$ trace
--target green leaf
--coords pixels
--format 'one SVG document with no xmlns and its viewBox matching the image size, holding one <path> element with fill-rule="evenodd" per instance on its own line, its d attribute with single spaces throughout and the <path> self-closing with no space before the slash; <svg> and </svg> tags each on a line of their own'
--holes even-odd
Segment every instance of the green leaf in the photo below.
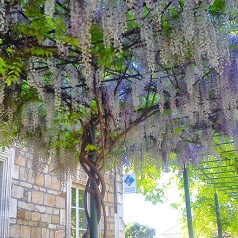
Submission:
<svg viewBox="0 0 238 238">
<path fill-rule="evenodd" d="M 225 10 L 226 6 L 226 1 L 224 0 L 214 0 L 214 3 L 210 6 L 209 10 L 213 13 L 217 13 L 222 12 Z"/>
<path fill-rule="evenodd" d="M 182 132 L 183 130 L 183 128 L 179 127 L 180 128 L 176 128 L 174 131 L 175 134 L 178 134 Z"/>
<path fill-rule="evenodd" d="M 31 51 L 32 55 L 37 56 L 38 56 L 45 57 L 43 56 L 49 57 L 53 55 L 53 52 L 50 51 L 45 49 L 35 47 L 31 49 Z"/>
<path fill-rule="evenodd" d="M 91 110 L 92 114 L 96 114 L 97 112 L 97 105 L 95 100 L 92 100 L 90 103 Z"/>
<path fill-rule="evenodd" d="M 8 76 L 6 83 L 7 81 L 7 85 L 8 87 L 12 85 L 12 79 L 9 77 Z"/>
<path fill-rule="evenodd" d="M 86 146 L 85 151 L 89 152 L 90 151 L 97 151 L 98 150 L 96 146 L 92 144 L 90 144 Z"/>
<path fill-rule="evenodd" d="M 0 75 L 5 76 L 7 67 L 7 65 L 3 58 L 0 57 Z"/>
</svg>

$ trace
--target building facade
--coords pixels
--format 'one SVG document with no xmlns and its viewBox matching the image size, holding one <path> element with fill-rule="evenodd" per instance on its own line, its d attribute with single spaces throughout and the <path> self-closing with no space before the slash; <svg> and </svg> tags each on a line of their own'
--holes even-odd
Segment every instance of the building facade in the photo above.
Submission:
<svg viewBox="0 0 238 238">
<path fill-rule="evenodd" d="M 1 188 L 0 193 L 0 237 L 3 238 L 61 238 L 82 237 L 86 230 L 87 224 L 83 204 L 83 192 L 87 177 L 85 173 L 79 169 L 77 179 L 68 182 L 66 187 L 62 190 L 59 182 L 56 176 L 51 172 L 49 168 L 45 168 L 43 173 L 35 175 L 32 166 L 32 158 L 30 153 L 23 149 L 15 148 L 11 148 L 0 152 L 0 184 Z M 124 237 L 123 207 L 122 184 L 122 176 L 115 174 L 104 173 L 104 177 L 107 185 L 105 200 L 107 219 L 107 238 L 116 237 Z M 99 228 L 100 232 L 104 226 L 100 223 Z"/>
</svg>

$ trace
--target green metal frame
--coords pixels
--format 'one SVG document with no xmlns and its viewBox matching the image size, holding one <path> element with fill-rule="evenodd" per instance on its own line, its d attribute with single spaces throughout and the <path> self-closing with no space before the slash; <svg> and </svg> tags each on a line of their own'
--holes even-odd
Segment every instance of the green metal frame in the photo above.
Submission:
<svg viewBox="0 0 238 238">
<path fill-rule="evenodd" d="M 191 208 L 190 198 L 189 185 L 189 181 L 188 174 L 186 166 L 184 166 L 183 176 L 184 182 L 185 199 L 186 205 L 187 220 L 188 228 L 189 238 L 194 238 L 193 229 L 192 215 Z"/>
<path fill-rule="evenodd" d="M 207 160 L 205 160 L 199 163 L 197 168 L 201 173 L 203 177 L 204 178 L 202 179 L 215 188 L 214 198 L 216 214 L 217 222 L 218 234 L 218 238 L 222 238 L 222 218 L 220 212 L 220 208 L 218 198 L 218 191 L 225 193 L 231 197 L 231 199 L 238 198 L 238 158 L 232 159 L 228 158 L 215 160 L 208 157 Z M 228 152 L 236 152 L 232 150 L 233 151 L 225 151 Z"/>
<path fill-rule="evenodd" d="M 215 187 L 217 191 L 221 191 L 228 194 L 232 197 L 238 197 L 238 160 L 234 162 L 234 158 L 233 160 L 226 158 L 228 159 L 224 159 L 210 160 L 204 161 L 198 164 L 198 169 L 204 177 L 203 180 L 208 182 L 208 184 L 212 185 Z M 216 166 L 213 165 L 216 164 Z M 228 163 L 231 162 L 230 164 Z"/>
</svg>

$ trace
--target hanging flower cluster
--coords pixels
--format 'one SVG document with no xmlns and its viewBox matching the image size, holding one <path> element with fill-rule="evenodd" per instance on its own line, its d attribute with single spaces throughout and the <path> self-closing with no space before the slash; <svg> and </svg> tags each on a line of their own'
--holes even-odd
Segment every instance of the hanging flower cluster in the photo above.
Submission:
<svg viewBox="0 0 238 238">
<path fill-rule="evenodd" d="M 10 138 L 22 139 L 32 149 L 36 162 L 35 168 L 42 169 L 39 165 L 46 164 L 49 156 L 57 170 L 65 172 L 59 173 L 63 179 L 70 175 L 75 175 L 77 156 L 88 157 L 91 150 L 96 151 L 98 161 L 102 162 L 114 146 L 119 152 L 126 151 L 127 156 L 138 162 L 149 150 L 154 157 L 166 164 L 172 153 L 178 154 L 176 159 L 181 166 L 191 160 L 195 163 L 212 148 L 214 133 L 225 134 L 230 137 L 238 144 L 237 131 L 238 76 L 237 55 L 237 37 L 234 30 L 237 25 L 237 1 L 225 1 L 219 6 L 216 1 L 190 0 L 183 1 L 121 0 L 116 1 L 106 0 L 89 0 L 85 1 L 71 0 L 54 1 L 50 0 L 31 2 L 17 3 L 1 0 L 0 35 L 1 40 L 0 71 L 2 81 L 0 87 L 0 121 L 1 141 L 7 144 Z M 96 127 L 96 138 L 94 142 L 97 148 L 90 149 L 90 127 L 93 123 Z"/>
</svg>

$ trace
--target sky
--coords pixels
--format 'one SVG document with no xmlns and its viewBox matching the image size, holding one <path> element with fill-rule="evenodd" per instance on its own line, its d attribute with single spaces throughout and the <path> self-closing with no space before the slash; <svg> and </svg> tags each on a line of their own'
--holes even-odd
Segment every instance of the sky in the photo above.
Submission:
<svg viewBox="0 0 238 238">
<path fill-rule="evenodd" d="M 181 222 L 179 221 L 181 217 L 181 213 L 177 210 L 172 208 L 169 204 L 174 203 L 182 203 L 182 200 L 179 195 L 179 191 L 175 188 L 170 188 L 167 193 L 167 199 L 168 197 L 167 203 L 154 205 L 150 202 L 146 202 L 143 196 L 139 194 L 133 193 L 128 194 L 124 194 L 124 218 L 125 224 L 132 222 L 137 222 L 141 224 L 146 225 L 155 229 L 156 231 L 156 237 L 161 237 L 161 234 L 173 228 L 173 230 L 179 231 L 181 226 Z M 178 234 L 175 238 L 179 238 Z"/>
</svg>

